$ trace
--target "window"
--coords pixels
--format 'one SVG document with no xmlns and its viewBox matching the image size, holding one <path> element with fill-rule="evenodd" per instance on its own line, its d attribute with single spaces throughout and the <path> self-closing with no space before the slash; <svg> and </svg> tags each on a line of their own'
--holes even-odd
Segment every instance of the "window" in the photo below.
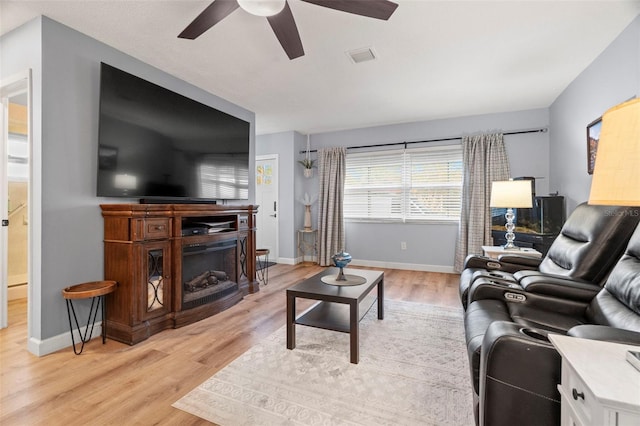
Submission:
<svg viewBox="0 0 640 426">
<path fill-rule="evenodd" d="M 346 164 L 344 218 L 377 221 L 458 221 L 460 216 L 463 172 L 461 145 L 448 145 L 427 148 L 347 154 Z"/>
</svg>

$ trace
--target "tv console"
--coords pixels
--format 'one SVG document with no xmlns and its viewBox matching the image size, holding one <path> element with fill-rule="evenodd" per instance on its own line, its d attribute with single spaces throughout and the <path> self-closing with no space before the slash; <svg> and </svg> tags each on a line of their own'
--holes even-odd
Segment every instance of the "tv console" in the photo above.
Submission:
<svg viewBox="0 0 640 426">
<path fill-rule="evenodd" d="M 259 284 L 256 279 L 255 232 L 257 206 L 251 205 L 240 206 L 209 204 L 102 204 L 101 208 L 104 221 L 104 278 L 118 282 L 117 289 L 106 298 L 106 337 L 133 345 L 164 329 L 184 326 L 216 314 L 236 304 L 246 295 L 259 291 Z M 193 225 L 208 232 L 193 233 L 187 232 Z"/>
</svg>

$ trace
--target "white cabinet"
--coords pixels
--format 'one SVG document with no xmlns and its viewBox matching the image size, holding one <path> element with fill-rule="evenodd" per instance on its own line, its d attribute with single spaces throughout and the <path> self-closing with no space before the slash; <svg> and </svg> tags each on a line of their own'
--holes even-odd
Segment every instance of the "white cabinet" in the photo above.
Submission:
<svg viewBox="0 0 640 426">
<path fill-rule="evenodd" d="M 625 345 L 607 342 L 575 338 L 561 335 L 549 335 L 550 339 L 562 357 L 562 377 L 558 389 L 561 395 L 561 426 L 640 426 L 640 372 L 625 360 L 626 350 L 639 350 L 638 346 Z"/>
</svg>

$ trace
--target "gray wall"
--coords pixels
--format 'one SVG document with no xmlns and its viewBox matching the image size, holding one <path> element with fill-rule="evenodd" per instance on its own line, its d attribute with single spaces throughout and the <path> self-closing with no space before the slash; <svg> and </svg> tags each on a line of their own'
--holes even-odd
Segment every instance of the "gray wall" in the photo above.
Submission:
<svg viewBox="0 0 640 426">
<path fill-rule="evenodd" d="M 41 188 L 42 236 L 41 247 L 34 247 L 35 251 L 41 251 L 41 284 L 33 279 L 33 284 L 40 287 L 41 300 L 32 300 L 33 309 L 40 312 L 41 331 L 33 336 L 42 340 L 68 332 L 66 309 L 61 293 L 62 289 L 71 284 L 103 278 L 103 223 L 99 203 L 137 202 L 137 200 L 96 198 L 96 183 L 99 88 L 99 66 L 102 61 L 250 122 L 252 130 L 250 158 L 255 158 L 255 114 L 165 73 L 108 46 L 47 18 L 41 18 L 42 59 L 34 64 L 15 64 L 16 69 L 26 65 L 42 69 L 42 86 L 34 89 L 34 96 L 42 96 L 41 106 L 34 101 L 34 125 L 41 120 L 41 139 L 34 139 L 34 167 L 38 169 L 37 161 L 42 160 L 42 179 L 33 186 Z M 22 44 L 31 40 L 10 35 L 2 40 L 2 47 L 29 50 Z M 250 187 L 250 202 L 254 201 L 254 188 Z M 35 155 L 41 148 L 42 152 L 40 159 Z M 255 169 L 253 159 L 249 170 Z M 253 171 L 248 178 L 253 181 Z M 40 24 L 31 22 L 28 26 Z"/>
<path fill-rule="evenodd" d="M 569 85 L 550 107 L 550 123 L 551 147 L 549 160 L 550 164 L 551 185 L 559 190 L 567 199 L 567 212 L 572 211 L 577 204 L 588 200 L 592 176 L 587 173 L 587 155 L 586 126 L 613 106 L 640 94 L 640 16 L 628 26 L 614 42 Z"/>
<path fill-rule="evenodd" d="M 377 224 L 347 221 L 346 226 L 346 249 L 354 256 L 354 263 L 380 266 L 448 271 L 452 271 L 458 223 L 418 224 Z M 449 137 L 488 131 L 501 130 L 506 131 L 548 127 L 547 109 L 525 111 L 391 125 L 311 135 L 311 148 L 366 145 Z M 536 193 L 543 195 L 550 191 L 548 176 L 549 141 L 548 133 L 505 136 L 513 176 L 538 176 Z M 291 137 L 288 132 L 271 135 L 261 135 L 257 137 L 257 151 L 263 154 L 289 152 Z M 311 180 L 302 177 L 302 168 L 296 163 L 289 177 L 300 183 L 300 188 L 294 186 L 294 193 L 301 194 L 308 191 L 310 195 L 318 193 L 317 172 Z M 302 137 L 297 145 L 294 162 L 305 157 L 298 152 L 306 148 L 306 138 Z M 300 203 L 294 202 L 297 226 L 302 226 L 303 209 Z M 280 241 L 290 240 L 292 235 L 286 235 L 286 230 L 280 227 Z M 281 190 L 280 194 L 282 207 L 291 195 Z M 312 207 L 314 225 L 317 220 L 317 204 Z M 284 160 L 280 164 L 282 182 L 284 170 Z M 407 250 L 400 249 L 403 240 L 407 245 Z"/>
</svg>

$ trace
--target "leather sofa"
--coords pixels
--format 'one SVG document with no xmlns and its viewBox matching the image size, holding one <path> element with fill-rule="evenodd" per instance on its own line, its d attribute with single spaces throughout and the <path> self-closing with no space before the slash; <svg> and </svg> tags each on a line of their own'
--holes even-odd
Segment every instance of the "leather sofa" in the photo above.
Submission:
<svg viewBox="0 0 640 426">
<path fill-rule="evenodd" d="M 465 261 L 465 266 L 460 279 L 460 297 L 465 310 L 469 302 L 469 291 L 475 281 L 482 279 L 509 284 L 517 284 L 520 276 L 551 275 L 585 281 L 589 285 L 599 285 L 603 283 L 614 264 L 621 255 L 633 231 L 639 222 L 640 218 L 632 208 L 616 206 L 599 206 L 582 203 L 576 207 L 565 223 L 543 259 L 535 259 L 517 255 L 517 251 L 513 254 L 503 255 L 497 260 L 481 256 L 469 255 Z M 522 270 L 531 272 L 514 277 L 514 273 Z"/>
<path fill-rule="evenodd" d="M 487 283 L 476 293 L 465 314 L 465 331 L 477 405 L 477 420 L 480 425 L 502 426 L 507 425 L 560 425 L 560 397 L 557 388 L 561 375 L 561 359 L 547 338 L 548 333 L 560 333 L 578 337 L 640 345 L 640 227 L 636 228 L 624 253 L 614 266 L 603 287 L 589 295 L 584 282 L 567 279 L 556 282 L 554 278 L 537 277 L 527 288 L 517 289 Z M 522 295 L 522 299 L 504 297 L 507 292 Z"/>
</svg>

